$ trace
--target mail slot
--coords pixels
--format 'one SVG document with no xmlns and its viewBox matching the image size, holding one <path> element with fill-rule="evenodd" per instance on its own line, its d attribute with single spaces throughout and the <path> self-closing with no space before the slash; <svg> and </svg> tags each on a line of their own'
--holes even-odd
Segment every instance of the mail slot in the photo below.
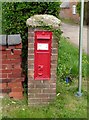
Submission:
<svg viewBox="0 0 89 120">
<path fill-rule="evenodd" d="M 52 32 L 48 31 L 35 31 L 35 35 L 34 50 L 34 56 L 35 54 L 34 59 L 34 79 L 37 80 L 49 80 L 50 78 L 50 70 L 51 56 L 51 50 L 52 36 Z"/>
</svg>

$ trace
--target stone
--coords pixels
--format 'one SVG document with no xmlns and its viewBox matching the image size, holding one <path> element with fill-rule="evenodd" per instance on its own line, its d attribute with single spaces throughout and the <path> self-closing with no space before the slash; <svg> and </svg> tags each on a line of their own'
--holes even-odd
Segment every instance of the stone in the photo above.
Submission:
<svg viewBox="0 0 89 120">
<path fill-rule="evenodd" d="M 16 34 L 12 35 L 8 35 L 8 45 L 13 45 L 20 44 L 21 43 L 21 39 L 20 34 Z"/>
<path fill-rule="evenodd" d="M 29 26 L 33 27 L 46 26 L 50 26 L 57 29 L 57 27 L 58 29 L 61 23 L 61 21 L 57 18 L 55 16 L 51 15 L 43 14 L 45 15 L 40 14 L 42 15 L 35 15 L 29 18 L 29 20 L 28 18 L 26 22 L 27 26 L 31 27 Z"/>
<path fill-rule="evenodd" d="M 6 45 L 6 35 L 0 35 L 0 45 Z"/>
</svg>

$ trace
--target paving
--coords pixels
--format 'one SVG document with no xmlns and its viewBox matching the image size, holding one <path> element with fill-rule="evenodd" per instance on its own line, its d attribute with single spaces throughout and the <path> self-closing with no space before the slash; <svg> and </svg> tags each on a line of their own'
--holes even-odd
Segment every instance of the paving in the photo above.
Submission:
<svg viewBox="0 0 89 120">
<path fill-rule="evenodd" d="M 69 41 L 79 47 L 79 27 L 80 29 L 79 25 L 74 25 L 63 23 L 61 23 L 61 29 L 63 32 L 63 36 L 68 38 Z M 89 54 L 89 52 L 87 48 L 87 26 L 84 26 L 83 29 L 83 49 L 85 53 Z"/>
</svg>

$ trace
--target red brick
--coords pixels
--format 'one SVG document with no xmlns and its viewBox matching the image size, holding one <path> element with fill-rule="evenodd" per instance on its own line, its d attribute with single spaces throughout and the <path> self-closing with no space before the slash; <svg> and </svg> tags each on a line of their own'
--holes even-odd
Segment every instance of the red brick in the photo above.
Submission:
<svg viewBox="0 0 89 120">
<path fill-rule="evenodd" d="M 13 75 L 14 73 L 17 74 L 21 74 L 22 69 L 20 68 L 18 69 L 16 68 L 12 70 Z"/>
<path fill-rule="evenodd" d="M 11 82 L 22 82 L 26 79 L 23 77 L 19 77 L 21 78 L 16 78 Z"/>
<path fill-rule="evenodd" d="M 0 67 L 2 64 L 2 59 L 0 59 Z"/>
<path fill-rule="evenodd" d="M 10 82 L 12 83 L 8 83 L 8 88 L 22 88 L 22 83 L 20 82 Z"/>
<path fill-rule="evenodd" d="M 8 70 L 12 70 L 13 69 L 13 65 L 11 64 L 7 64 L 6 67 Z"/>
<path fill-rule="evenodd" d="M 33 54 L 34 53 L 34 49 L 29 49 L 28 47 L 28 54 Z"/>
<path fill-rule="evenodd" d="M 13 79 L 21 77 L 21 74 L 15 73 L 13 74 L 8 74 L 7 77 L 11 79 Z"/>
<path fill-rule="evenodd" d="M 7 65 L 2 65 L 2 69 L 6 69 L 7 67 Z"/>
<path fill-rule="evenodd" d="M 22 48 L 22 44 L 18 44 L 20 45 L 16 45 L 15 48 L 17 49 L 21 49 Z"/>
<path fill-rule="evenodd" d="M 5 69 L 7 70 L 0 70 L 0 73 L 12 73 L 12 70 L 11 70 Z"/>
<path fill-rule="evenodd" d="M 15 59 L 14 61 L 14 59 L 9 62 L 12 64 L 17 64 L 22 62 L 21 59 Z"/>
<path fill-rule="evenodd" d="M 8 54 L 7 57 L 7 59 L 21 59 L 21 56 L 20 55 L 16 55 L 12 54 L 14 55 Z"/>
<path fill-rule="evenodd" d="M 8 46 L 8 48 L 9 50 L 14 49 L 15 49 L 15 46 Z"/>
<path fill-rule="evenodd" d="M 7 78 L 7 73 L 3 73 L 1 74 L 0 72 L 0 78 Z"/>
<path fill-rule="evenodd" d="M 2 51 L 2 54 L 11 54 L 11 50 L 6 49 L 5 51 Z"/>
<path fill-rule="evenodd" d="M 15 72 L 14 70 L 12 73 L 14 78 L 21 77 L 22 73 L 21 71 Z"/>
<path fill-rule="evenodd" d="M 13 79 L 14 78 L 12 74 L 11 72 L 11 74 L 7 74 L 7 78 L 9 79 Z"/>
<path fill-rule="evenodd" d="M 35 94 L 36 99 L 37 98 L 41 98 L 39 99 L 44 98 L 42 99 L 50 97 L 50 94 L 38 93 L 39 94 Z"/>
<path fill-rule="evenodd" d="M 10 95 L 9 96 L 15 99 L 23 99 L 23 93 L 21 92 L 12 92 L 8 94 Z"/>
<path fill-rule="evenodd" d="M 3 78 L 5 79 L 0 79 L 0 82 L 4 83 L 8 83 L 11 82 L 11 79 Z"/>
<path fill-rule="evenodd" d="M 0 49 L 1 51 L 6 50 L 7 47 L 5 46 L 1 46 L 0 44 Z"/>
<path fill-rule="evenodd" d="M 22 52 L 21 49 L 15 49 L 14 52 L 15 55 L 21 55 Z"/>
<path fill-rule="evenodd" d="M 6 54 L 6 50 L 4 51 L 0 51 L 0 55 L 5 54 Z"/>
<path fill-rule="evenodd" d="M 4 89 L 5 88 L 6 89 L 7 88 L 7 84 L 5 83 L 0 83 L 0 90 L 1 88 Z"/>
<path fill-rule="evenodd" d="M 21 63 L 16 64 L 18 63 L 16 63 L 12 63 L 14 64 L 9 64 L 2 66 L 5 68 L 6 65 L 6 68 L 10 70 L 17 69 L 21 69 Z"/>
<path fill-rule="evenodd" d="M 11 64 L 11 61 L 6 59 L 7 60 L 2 60 L 2 64 Z"/>
<path fill-rule="evenodd" d="M 7 55 L 6 54 L 2 54 L 1 56 L 0 54 L 0 59 L 6 59 L 7 57 Z"/>
<path fill-rule="evenodd" d="M 28 88 L 28 92 L 31 93 L 41 93 L 41 89 L 37 88 L 33 88 L 32 90 L 32 88 Z"/>
<path fill-rule="evenodd" d="M 5 89 L 0 89 L 0 92 L 5 93 L 10 93 L 11 91 L 12 90 L 7 88 Z"/>
<path fill-rule="evenodd" d="M 41 103 L 41 99 L 37 98 L 30 98 L 30 102 L 33 103 Z"/>
<path fill-rule="evenodd" d="M 28 58 L 34 59 L 34 54 L 28 54 Z"/>
<path fill-rule="evenodd" d="M 43 92 L 46 93 L 55 93 L 56 92 L 56 88 L 54 89 L 51 88 L 51 89 L 46 88 L 48 89 L 43 89 Z"/>
<path fill-rule="evenodd" d="M 42 102 L 49 102 L 53 101 L 53 98 L 48 98 L 50 99 L 46 98 L 48 99 L 42 99 Z"/>
<path fill-rule="evenodd" d="M 36 88 L 49 88 L 49 84 L 36 84 Z"/>
<path fill-rule="evenodd" d="M 28 43 L 28 47 L 31 48 L 35 47 L 34 46 L 34 43 Z"/>
<path fill-rule="evenodd" d="M 49 86 L 52 88 L 56 88 L 56 83 L 52 84 Z"/>
<path fill-rule="evenodd" d="M 2 59 L 0 59 L 0 68 L 2 64 Z"/>
<path fill-rule="evenodd" d="M 19 64 L 14 64 L 14 68 L 20 69 L 21 67 L 21 63 L 17 63 Z"/>
<path fill-rule="evenodd" d="M 25 90 L 21 87 L 19 88 L 11 88 L 11 91 L 14 92 L 23 92 Z"/>
<path fill-rule="evenodd" d="M 2 69 L 2 63 L 0 63 L 0 69 Z"/>
</svg>

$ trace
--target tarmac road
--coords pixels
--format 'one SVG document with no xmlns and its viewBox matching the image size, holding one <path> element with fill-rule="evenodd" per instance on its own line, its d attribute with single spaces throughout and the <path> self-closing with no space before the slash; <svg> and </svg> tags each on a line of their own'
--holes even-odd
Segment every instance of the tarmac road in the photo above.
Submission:
<svg viewBox="0 0 89 120">
<path fill-rule="evenodd" d="M 61 23 L 61 29 L 63 32 L 63 36 L 68 38 L 70 42 L 71 42 L 79 47 L 79 25 L 74 25 L 63 23 Z M 85 53 L 89 54 L 89 52 L 87 48 L 87 39 L 88 41 L 87 36 L 87 26 L 84 26 L 83 29 L 83 49 Z"/>
</svg>

